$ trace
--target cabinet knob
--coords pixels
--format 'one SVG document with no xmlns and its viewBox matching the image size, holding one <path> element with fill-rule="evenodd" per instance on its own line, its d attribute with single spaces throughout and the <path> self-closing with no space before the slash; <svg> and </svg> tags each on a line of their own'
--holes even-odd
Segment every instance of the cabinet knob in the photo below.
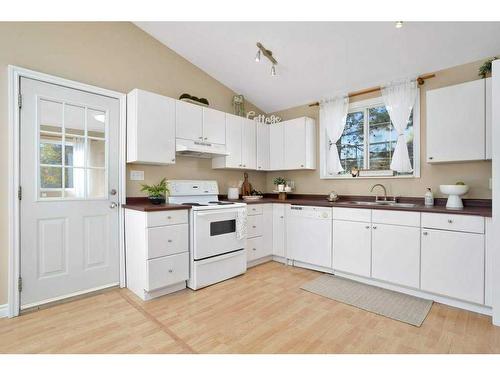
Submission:
<svg viewBox="0 0 500 375">
<path fill-rule="evenodd" d="M 246 167 L 246 165 L 243 165 L 243 167 Z"/>
<path fill-rule="evenodd" d="M 204 137 L 204 140 L 207 140 L 208 138 L 209 137 Z"/>
<path fill-rule="evenodd" d="M 252 248 L 253 251 L 256 251 L 256 248 Z"/>
<path fill-rule="evenodd" d="M 202 139 L 204 138 L 201 136 L 197 138 Z"/>
<path fill-rule="evenodd" d="M 373 226 L 373 229 L 377 229 L 377 226 Z"/>
<path fill-rule="evenodd" d="M 173 270 L 171 269 L 168 270 L 169 273 L 173 273 Z"/>
<path fill-rule="evenodd" d="M 242 164 L 239 164 L 239 167 L 242 167 Z"/>
<path fill-rule="evenodd" d="M 448 223 L 452 224 L 453 222 L 453 220 L 452 219 L 448 219 Z"/>
<path fill-rule="evenodd" d="M 428 234 L 428 232 L 423 232 L 422 234 L 425 236 L 429 235 Z"/>
<path fill-rule="evenodd" d="M 430 155 L 429 160 L 433 160 L 433 157 L 431 156 Z"/>
<path fill-rule="evenodd" d="M 301 163 L 301 167 L 304 167 L 303 163 L 302 165 Z"/>
<path fill-rule="evenodd" d="M 283 217 L 285 216 L 280 216 L 281 219 L 285 218 Z"/>
<path fill-rule="evenodd" d="M 254 229 L 257 227 L 254 225 L 251 227 Z"/>
<path fill-rule="evenodd" d="M 367 226 L 364 227 L 367 229 L 369 229 L 371 227 L 367 225 Z"/>
<path fill-rule="evenodd" d="M 173 218 L 171 216 L 167 216 L 168 221 L 169 220 Z"/>
<path fill-rule="evenodd" d="M 170 160 L 173 162 L 175 162 L 176 159 L 174 158 Z"/>
<path fill-rule="evenodd" d="M 168 243 L 172 243 L 172 240 L 170 239 L 167 240 Z"/>
</svg>

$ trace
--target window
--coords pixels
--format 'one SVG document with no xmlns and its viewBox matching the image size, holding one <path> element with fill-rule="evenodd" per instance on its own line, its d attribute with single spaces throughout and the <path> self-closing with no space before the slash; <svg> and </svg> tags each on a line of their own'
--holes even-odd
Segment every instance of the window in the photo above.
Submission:
<svg viewBox="0 0 500 375">
<path fill-rule="evenodd" d="M 390 170 L 390 165 L 397 140 L 397 133 L 392 124 L 389 115 L 381 98 L 360 102 L 351 103 L 349 109 L 343 134 L 336 144 L 339 154 L 340 162 L 345 171 L 336 176 L 327 176 L 324 172 L 324 161 L 326 157 L 321 152 L 322 178 L 352 178 L 351 171 L 355 168 L 362 171 L 361 177 L 415 177 L 419 175 L 419 159 L 418 140 L 419 124 L 418 117 L 412 112 L 407 128 L 405 132 L 410 160 L 415 172 L 409 173 L 398 173 Z M 413 111 L 418 114 L 419 110 L 418 96 Z"/>
</svg>

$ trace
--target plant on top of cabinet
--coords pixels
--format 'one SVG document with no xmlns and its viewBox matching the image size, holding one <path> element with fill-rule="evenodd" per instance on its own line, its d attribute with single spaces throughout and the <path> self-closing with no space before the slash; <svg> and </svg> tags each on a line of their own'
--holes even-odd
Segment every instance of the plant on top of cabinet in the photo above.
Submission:
<svg viewBox="0 0 500 375">
<path fill-rule="evenodd" d="M 147 193 L 149 199 L 152 204 L 164 204 L 166 201 L 166 197 L 170 192 L 166 178 L 163 178 L 158 184 L 150 185 L 142 184 L 141 191 Z"/>
<path fill-rule="evenodd" d="M 486 78 L 487 76 L 491 76 L 492 68 L 492 63 L 493 61 L 498 59 L 497 57 L 493 57 L 493 58 L 486 60 L 481 66 L 478 71 L 478 75 L 483 78 Z"/>
</svg>

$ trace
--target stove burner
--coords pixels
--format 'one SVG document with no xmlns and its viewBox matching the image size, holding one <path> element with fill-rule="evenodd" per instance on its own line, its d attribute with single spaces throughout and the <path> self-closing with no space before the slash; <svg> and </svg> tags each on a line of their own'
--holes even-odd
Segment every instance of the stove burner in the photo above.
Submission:
<svg viewBox="0 0 500 375">
<path fill-rule="evenodd" d="M 209 203 L 209 204 L 222 205 L 231 205 L 235 203 L 233 202 L 226 202 L 216 201 L 212 201 L 210 202 Z"/>
<path fill-rule="evenodd" d="M 199 206 L 207 206 L 206 204 L 194 203 L 188 202 L 182 203 L 184 205 Z"/>
</svg>

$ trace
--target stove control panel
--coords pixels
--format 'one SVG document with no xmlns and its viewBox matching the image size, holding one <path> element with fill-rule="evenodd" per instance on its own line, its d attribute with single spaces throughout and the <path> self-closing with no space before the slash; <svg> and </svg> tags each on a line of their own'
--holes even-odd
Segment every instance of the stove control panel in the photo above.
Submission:
<svg viewBox="0 0 500 375">
<path fill-rule="evenodd" d="M 214 195 L 218 195 L 219 193 L 217 181 L 209 180 L 167 180 L 170 190 L 170 196 L 191 196 Z"/>
</svg>

